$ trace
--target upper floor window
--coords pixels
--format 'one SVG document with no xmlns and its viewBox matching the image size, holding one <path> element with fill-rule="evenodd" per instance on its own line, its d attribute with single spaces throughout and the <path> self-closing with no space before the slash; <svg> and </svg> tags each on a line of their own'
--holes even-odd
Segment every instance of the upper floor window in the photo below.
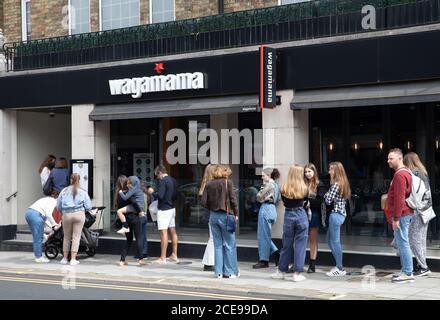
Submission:
<svg viewBox="0 0 440 320">
<path fill-rule="evenodd" d="M 150 11 L 151 23 L 157 23 L 176 20 L 175 19 L 175 5 L 174 0 L 150 0 Z"/>
<path fill-rule="evenodd" d="M 279 0 L 279 4 L 282 5 L 297 3 L 311 1 L 309 0 Z"/>
<path fill-rule="evenodd" d="M 140 9 L 139 0 L 101 0 L 101 30 L 105 30 L 121 28 L 126 27 L 135 26 L 140 24 Z"/>
<path fill-rule="evenodd" d="M 69 17 L 70 25 L 69 23 L 70 34 L 75 34 L 86 33 L 90 32 L 90 0 L 69 0 Z"/>
<path fill-rule="evenodd" d="M 31 4 L 30 0 L 22 0 L 21 4 L 22 18 L 22 40 L 25 41 L 31 40 L 31 30 L 32 32 L 31 25 Z"/>
</svg>

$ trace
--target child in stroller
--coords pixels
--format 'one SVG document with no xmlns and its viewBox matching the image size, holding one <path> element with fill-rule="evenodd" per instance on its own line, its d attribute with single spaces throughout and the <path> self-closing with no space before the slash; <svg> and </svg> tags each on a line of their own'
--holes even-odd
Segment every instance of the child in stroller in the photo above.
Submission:
<svg viewBox="0 0 440 320">
<path fill-rule="evenodd" d="M 85 221 L 81 236 L 79 249 L 79 253 L 85 253 L 92 258 L 96 253 L 96 248 L 98 247 L 99 233 L 88 229 L 95 223 L 97 214 L 100 213 L 100 220 L 101 218 L 105 207 L 93 207 L 91 211 L 86 211 L 85 217 Z M 44 245 L 44 250 L 45 254 L 48 259 L 56 259 L 59 254 L 63 252 L 63 243 L 64 235 L 62 225 L 61 227 L 53 229 Z"/>
</svg>

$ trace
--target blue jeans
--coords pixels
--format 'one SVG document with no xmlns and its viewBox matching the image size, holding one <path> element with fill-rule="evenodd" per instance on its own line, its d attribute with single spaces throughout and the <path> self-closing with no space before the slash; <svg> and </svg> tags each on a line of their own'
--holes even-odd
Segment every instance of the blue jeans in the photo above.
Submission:
<svg viewBox="0 0 440 320">
<path fill-rule="evenodd" d="M 143 249 L 142 254 L 144 255 L 148 255 L 148 250 L 147 231 L 147 221 L 148 221 L 146 216 L 142 217 L 140 217 L 141 230 L 141 234 L 143 242 Z"/>
<path fill-rule="evenodd" d="M 227 232 L 226 223 L 227 216 L 225 212 L 218 211 L 220 212 L 211 211 L 209 223 L 211 227 L 212 234 L 214 242 L 214 251 L 215 261 L 214 267 L 216 275 L 236 275 L 239 273 L 238 266 L 235 233 Z"/>
<path fill-rule="evenodd" d="M 258 219 L 258 226 L 257 233 L 259 256 L 259 261 L 269 261 L 270 255 L 278 250 L 278 249 L 272 240 L 272 226 L 275 222 L 277 214 L 275 205 L 263 203 L 260 209 Z"/>
<path fill-rule="evenodd" d="M 402 216 L 399 223 L 400 227 L 397 231 L 394 231 L 395 243 L 396 244 L 400 254 L 400 259 L 402 268 L 401 271 L 408 275 L 412 275 L 413 271 L 413 267 L 412 252 L 410 248 L 408 233 L 409 227 L 412 217 L 412 215 L 408 215 L 406 216 Z"/>
<path fill-rule="evenodd" d="M 33 246 L 34 254 L 36 258 L 40 258 L 42 255 L 42 246 L 44 231 L 44 225 L 46 217 L 42 216 L 38 211 L 32 209 L 28 209 L 25 214 L 25 218 L 31 230 L 33 238 Z"/>
<path fill-rule="evenodd" d="M 294 261 L 294 272 L 303 272 L 306 254 L 306 249 L 308 238 L 308 231 L 309 223 L 306 211 L 302 208 L 296 208 L 294 209 L 285 211 L 283 230 L 283 247 L 280 254 L 279 267 L 279 271 L 283 272 L 287 272 L 290 261 L 291 262 L 292 249 L 293 247 Z"/>
<path fill-rule="evenodd" d="M 327 243 L 330 248 L 334 258 L 336 262 L 336 266 L 341 270 L 343 269 L 343 255 L 341 243 L 340 238 L 340 229 L 345 220 L 345 216 L 338 212 L 332 211 L 329 218 L 329 225 L 327 233 Z"/>
</svg>

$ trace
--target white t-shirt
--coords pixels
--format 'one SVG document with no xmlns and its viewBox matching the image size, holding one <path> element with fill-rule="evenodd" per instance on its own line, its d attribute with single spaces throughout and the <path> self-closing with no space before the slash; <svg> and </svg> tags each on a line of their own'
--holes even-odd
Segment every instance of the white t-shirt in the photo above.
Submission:
<svg viewBox="0 0 440 320">
<path fill-rule="evenodd" d="M 42 187 L 44 187 L 45 184 L 50 175 L 50 171 L 51 172 L 48 167 L 44 167 L 41 172 L 40 175 Z"/>
<path fill-rule="evenodd" d="M 57 202 L 57 200 L 52 197 L 45 197 L 38 200 L 33 204 L 32 204 L 29 208 L 34 210 L 40 213 L 45 216 L 46 216 L 46 224 L 50 227 L 52 227 L 57 224 L 54 219 L 52 215 L 53 211 L 56 206 Z"/>
</svg>

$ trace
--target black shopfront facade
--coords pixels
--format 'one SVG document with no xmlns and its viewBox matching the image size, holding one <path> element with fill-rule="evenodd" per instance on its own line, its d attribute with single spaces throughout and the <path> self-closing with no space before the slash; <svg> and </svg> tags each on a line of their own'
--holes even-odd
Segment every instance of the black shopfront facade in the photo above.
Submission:
<svg viewBox="0 0 440 320">
<path fill-rule="evenodd" d="M 440 31 L 427 32 L 278 48 L 276 85 L 279 94 L 286 90 L 294 90 L 291 106 L 293 115 L 300 112 L 309 112 L 309 150 L 301 150 L 309 154 L 309 160 L 318 165 L 320 173 L 325 173 L 329 162 L 339 160 L 346 166 L 355 196 L 355 207 L 352 217 L 346 221 L 346 234 L 364 237 L 386 239 L 390 234 L 377 203 L 381 193 L 385 192 L 392 174 L 386 163 L 387 150 L 398 146 L 404 151 L 415 151 L 419 154 L 429 170 L 436 208 L 440 206 L 439 142 L 440 138 L 440 85 L 436 84 L 440 77 Z M 257 48 L 249 52 L 171 60 L 158 58 L 146 63 L 76 70 L 9 75 L 0 78 L 0 99 L 2 108 L 69 106 L 80 104 L 95 104 L 90 121 L 112 121 L 111 137 L 138 135 L 147 147 L 120 151 L 130 153 L 149 153 L 148 149 L 155 149 L 153 160 L 156 165 L 162 159 L 163 143 L 155 138 L 160 131 L 175 127 L 187 127 L 189 121 L 194 120 L 202 124 L 202 128 L 211 126 L 209 115 L 227 113 L 238 114 L 238 128 L 251 126 L 264 129 L 258 104 L 259 86 L 259 53 Z M 154 76 L 156 63 L 164 63 L 166 73 L 202 72 L 207 76 L 205 89 L 152 93 L 136 99 L 128 95 L 112 96 L 109 91 L 109 80 L 149 76 Z M 239 172 L 240 190 L 250 186 L 258 187 L 259 181 L 254 167 L 240 167 Z M 192 197 L 203 167 L 191 168 L 181 169 L 182 185 L 188 185 Z M 119 170 L 112 172 L 112 180 L 123 171 L 132 171 L 133 158 L 127 158 Z M 439 238 L 438 218 L 431 222 L 431 237 L 434 241 Z M 182 225 L 199 227 L 202 223 L 189 220 Z M 255 228 L 255 223 L 250 216 L 248 227 Z M 204 102 L 211 107 L 205 108 L 195 106 Z M 421 89 L 416 92 L 407 89 L 415 86 Z M 167 119 L 159 124 L 158 118 Z M 119 162 L 117 150 L 115 163 Z M 343 92 L 335 96 L 334 91 Z"/>
</svg>

